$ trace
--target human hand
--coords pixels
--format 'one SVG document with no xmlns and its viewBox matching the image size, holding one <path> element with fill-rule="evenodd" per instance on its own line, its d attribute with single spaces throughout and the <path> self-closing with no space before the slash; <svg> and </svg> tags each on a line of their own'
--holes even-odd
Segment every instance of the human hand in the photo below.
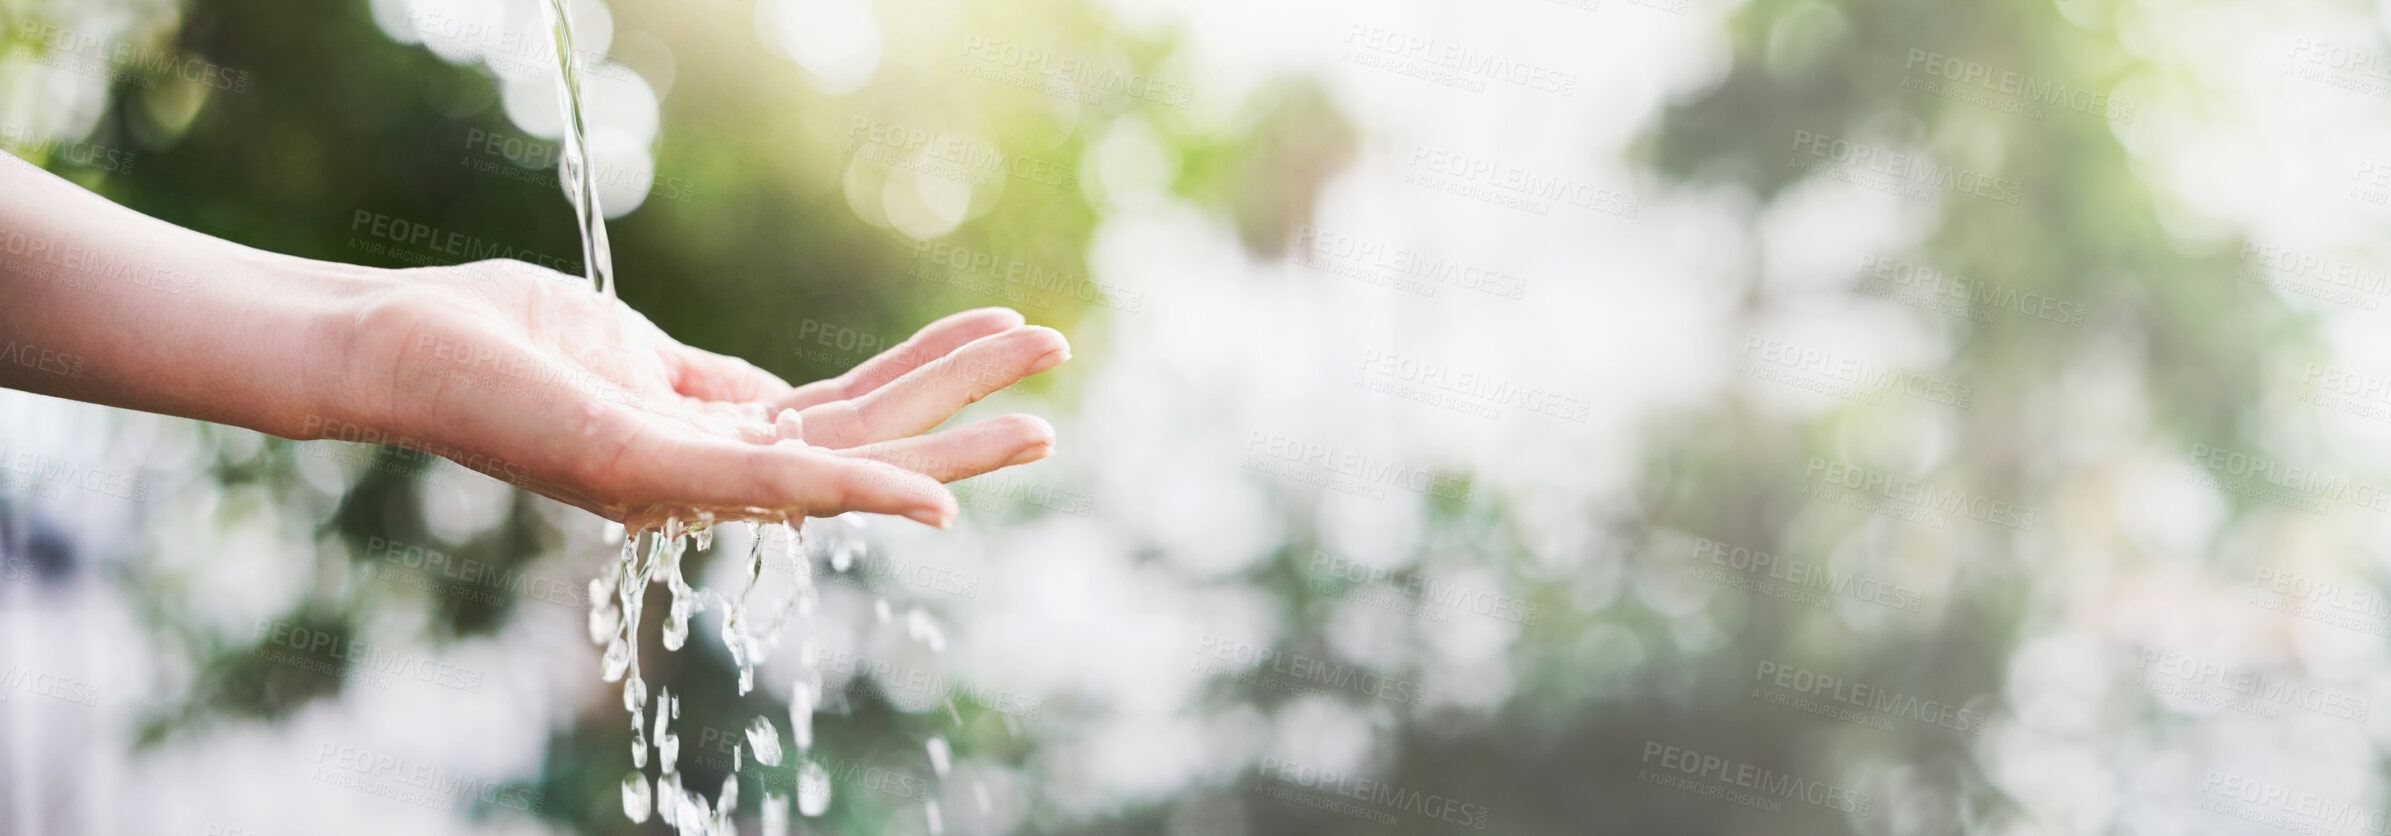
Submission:
<svg viewBox="0 0 2391 836">
<path fill-rule="evenodd" d="M 431 452 L 600 515 L 636 525 L 705 510 L 717 518 L 831 515 L 848 511 L 888 513 L 943 527 L 957 514 L 954 497 L 940 484 L 1046 457 L 1055 443 L 1052 426 L 1033 415 L 1010 415 L 925 435 L 963 407 L 1070 357 L 1066 339 L 1004 308 L 986 308 L 950 315 L 839 377 L 795 387 L 741 360 L 681 345 L 628 306 L 591 292 L 580 279 L 515 261 L 488 261 L 397 272 L 400 281 L 368 292 L 350 306 L 354 327 L 329 329 L 340 368 L 328 374 L 327 421 L 310 421 L 309 436 L 340 436 L 332 421 L 368 428 L 386 441 Z"/>
</svg>

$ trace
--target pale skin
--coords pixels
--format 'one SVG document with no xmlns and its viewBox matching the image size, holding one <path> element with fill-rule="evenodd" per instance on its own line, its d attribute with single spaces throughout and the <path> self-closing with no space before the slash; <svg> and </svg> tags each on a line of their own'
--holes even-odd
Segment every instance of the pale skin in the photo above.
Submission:
<svg viewBox="0 0 2391 836">
<path fill-rule="evenodd" d="M 0 152 L 0 387 L 239 426 L 287 438 L 374 441 L 424 450 L 617 521 L 642 525 L 703 509 L 722 517 L 823 516 L 852 511 L 898 515 L 941 528 L 953 522 L 957 502 L 942 483 L 1045 458 L 1055 442 L 1052 426 L 1033 415 L 1010 415 L 933 432 L 966 405 L 1069 358 L 1065 338 L 1002 307 L 954 313 L 839 377 L 794 387 L 744 361 L 682 345 L 628 307 L 598 294 L 580 279 L 512 261 L 389 271 L 262 252 L 148 218 Z"/>
</svg>

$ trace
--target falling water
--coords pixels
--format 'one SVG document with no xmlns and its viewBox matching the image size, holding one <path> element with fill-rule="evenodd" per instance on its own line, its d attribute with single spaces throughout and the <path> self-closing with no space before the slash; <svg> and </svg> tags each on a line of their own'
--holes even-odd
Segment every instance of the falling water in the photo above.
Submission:
<svg viewBox="0 0 2391 836">
<path fill-rule="evenodd" d="M 738 802 L 737 778 L 747 750 L 763 765 L 777 765 L 783 758 L 778 729 L 767 717 L 754 718 L 714 801 L 685 786 L 678 768 L 679 740 L 669 729 L 680 716 L 680 701 L 665 687 L 650 701 L 639 663 L 640 627 L 648 587 L 661 582 L 670 595 L 660 641 L 666 651 L 677 651 L 685 645 L 694 613 L 719 607 L 724 613 L 720 637 L 739 672 L 738 694 L 752 692 L 756 665 L 774 651 L 793 612 L 805 621 L 800 676 L 791 689 L 790 721 L 797 765 L 792 797 L 766 790 L 760 815 L 764 832 L 776 836 L 788 832 L 790 801 L 802 816 L 817 817 L 827 809 L 833 790 L 828 772 L 811 754 L 814 715 L 823 689 L 810 622 L 817 605 L 802 519 L 755 520 L 740 591 L 730 599 L 691 586 L 683 574 L 683 557 L 711 549 L 717 520 L 701 511 L 692 522 L 669 516 L 660 524 L 608 529 L 608 541 L 621 537 L 621 555 L 587 586 L 592 604 L 587 626 L 592 642 L 603 645 L 601 679 L 623 684 L 623 703 L 631 724 L 633 770 L 621 781 L 623 811 L 636 824 L 654 816 L 683 834 L 732 834 Z M 586 275 L 596 292 L 615 297 L 611 253 L 589 153 L 581 83 L 583 69 L 566 0 L 546 0 L 542 8 L 552 32 L 558 61 L 558 97 L 566 126 L 558 176 L 580 225 Z M 767 534 L 776 532 L 785 550 L 792 589 L 760 631 L 749 606 L 765 572 Z M 819 523 L 828 533 L 823 551 L 834 571 L 846 572 L 864 552 L 862 517 L 845 514 Z M 945 639 L 929 616 L 916 608 L 904 618 L 909 636 L 941 653 Z M 944 779 L 950 755 L 944 737 L 927 744 L 935 774 Z M 943 832 L 943 818 L 933 799 L 925 807 L 931 833 Z M 878 622 L 889 623 L 894 613 L 884 598 L 875 605 Z M 646 772 L 651 746 L 656 750 L 657 776 L 651 781 Z M 654 711 L 652 734 L 645 718 Z M 794 426 L 785 415 L 778 426 Z"/>
<path fill-rule="evenodd" d="M 543 7 L 553 35 L 559 66 L 559 101 L 565 121 L 565 135 L 559 170 L 560 181 L 574 209 L 580 226 L 586 275 L 596 290 L 612 299 L 615 295 L 610 249 L 604 219 L 595 188 L 595 174 L 590 163 L 581 92 L 582 71 L 580 53 L 575 49 L 570 13 L 566 6 L 567 0 L 548 0 Z"/>
</svg>

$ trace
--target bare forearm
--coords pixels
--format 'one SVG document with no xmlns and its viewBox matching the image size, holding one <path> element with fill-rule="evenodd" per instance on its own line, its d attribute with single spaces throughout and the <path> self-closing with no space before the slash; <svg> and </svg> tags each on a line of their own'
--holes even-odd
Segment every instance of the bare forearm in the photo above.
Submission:
<svg viewBox="0 0 2391 836">
<path fill-rule="evenodd" d="M 374 270 L 267 253 L 173 226 L 128 209 L 12 158 L 0 159 L 0 386 L 68 398 L 237 425 L 288 437 L 311 437 L 326 414 L 345 420 L 353 418 L 334 397 L 340 369 L 327 355 L 340 345 L 339 313 L 375 283 Z"/>
</svg>

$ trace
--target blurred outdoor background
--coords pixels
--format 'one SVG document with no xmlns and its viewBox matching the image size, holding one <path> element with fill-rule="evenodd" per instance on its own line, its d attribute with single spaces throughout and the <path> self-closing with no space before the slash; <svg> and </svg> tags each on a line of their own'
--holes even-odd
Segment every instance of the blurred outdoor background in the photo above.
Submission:
<svg viewBox="0 0 2391 836">
<path fill-rule="evenodd" d="M 1062 439 L 1055 458 L 957 485 L 966 511 L 953 532 L 874 519 L 863 559 L 823 578 L 814 629 L 781 644 L 744 698 L 708 611 L 687 648 L 640 654 L 647 681 L 681 696 L 681 771 L 710 798 L 738 759 L 739 832 L 761 833 L 765 794 L 792 795 L 799 758 L 759 766 L 743 730 L 764 715 L 789 747 L 788 697 L 809 655 L 828 688 L 810 756 L 833 777 L 831 803 L 794 832 L 832 834 L 2391 833 L 2391 313 L 2391 69 L 2380 6 L 2317 1 L 1441 0 L 1420 3 L 1107 0 L 576 0 L 596 159 L 622 297 L 676 337 L 800 381 L 832 376 L 951 310 L 1005 304 L 1070 336 L 1076 360 L 970 410 L 1050 415 Z M 622 813 L 632 737 L 586 630 L 587 583 L 616 553 L 598 519 L 419 453 L 256 433 L 0 391 L 0 832 L 28 834 L 663 833 Z M 0 0 L 0 147 L 147 214 L 264 249 L 389 268 L 507 256 L 579 274 L 573 216 L 558 187 L 554 50 L 531 0 Z M 691 576 L 730 589 L 751 535 L 728 527 Z"/>
</svg>

